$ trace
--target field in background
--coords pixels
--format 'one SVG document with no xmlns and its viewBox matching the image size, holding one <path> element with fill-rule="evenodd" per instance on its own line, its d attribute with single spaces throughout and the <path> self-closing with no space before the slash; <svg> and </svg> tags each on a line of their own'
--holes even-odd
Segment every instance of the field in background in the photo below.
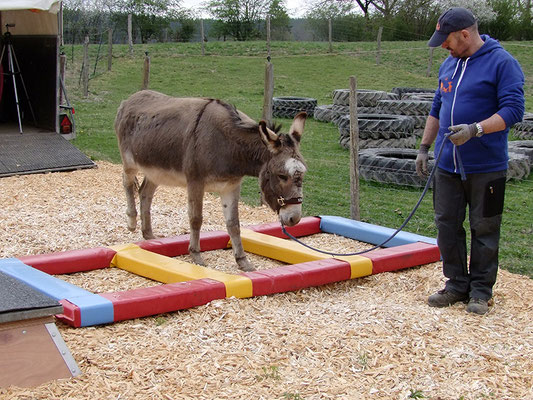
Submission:
<svg viewBox="0 0 533 400">
<path fill-rule="evenodd" d="M 174 96 L 200 96 L 220 98 L 232 104 L 256 120 L 260 119 L 262 112 L 266 47 L 265 42 L 208 42 L 202 57 L 200 43 L 135 45 L 133 55 L 129 54 L 127 45 L 115 45 L 112 71 L 108 72 L 105 58 L 94 65 L 98 45 L 91 46 L 91 72 L 97 71 L 89 85 L 89 97 L 81 97 L 80 80 L 81 46 L 65 47 L 67 58 L 67 85 L 71 102 L 75 105 L 78 137 L 73 143 L 92 158 L 120 163 L 120 158 L 113 129 L 114 117 L 120 101 L 141 88 L 143 61 L 146 51 L 151 59 L 150 88 Z M 328 43 L 274 42 L 271 48 L 275 79 L 275 96 L 296 96 L 317 98 L 319 104 L 332 104 L 332 90 L 349 87 L 349 76 L 357 76 L 358 89 L 372 89 L 389 91 L 394 87 L 436 87 L 437 68 L 448 52 L 436 48 L 430 77 L 426 77 L 429 53 L 425 42 L 382 42 L 381 65 L 376 65 L 375 43 L 334 43 L 333 53 L 328 53 Z M 349 152 L 339 147 L 337 126 L 311 119 L 307 121 L 301 149 L 310 168 L 304 184 L 304 215 L 336 215 L 350 217 Z M 506 206 L 502 231 L 501 266 L 506 269 L 533 277 L 531 239 L 533 232 L 533 179 L 530 175 L 529 180 L 508 182 Z M 421 193 L 420 189 L 371 183 L 362 181 L 360 189 L 361 220 L 389 227 L 398 227 L 411 210 Z M 526 111 L 533 112 L 533 42 L 513 42 L 503 44 L 521 63 L 526 75 Z M 430 192 L 405 230 L 435 237 L 435 232 Z M 256 178 L 245 178 L 241 199 L 250 204 L 259 204 L 259 190 Z M 287 130 L 291 120 L 279 120 Z M 100 49 L 100 55 L 106 53 L 107 49 Z"/>
</svg>

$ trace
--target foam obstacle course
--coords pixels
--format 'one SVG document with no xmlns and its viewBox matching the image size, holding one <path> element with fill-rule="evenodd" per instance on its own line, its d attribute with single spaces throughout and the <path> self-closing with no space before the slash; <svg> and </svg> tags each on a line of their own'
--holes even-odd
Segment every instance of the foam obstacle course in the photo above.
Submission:
<svg viewBox="0 0 533 400">
<path fill-rule="evenodd" d="M 298 290 L 303 288 L 322 285 L 384 272 L 398 270 L 439 261 L 440 255 L 435 239 L 401 231 L 382 248 L 375 249 L 362 255 L 344 256 L 330 256 L 307 248 L 289 239 L 282 231 L 278 222 L 247 227 L 240 230 L 245 251 L 287 263 L 282 267 L 241 273 L 237 275 L 225 273 L 172 258 L 188 253 L 189 235 L 149 240 L 130 244 L 28 256 L 0 260 L 0 271 L 17 279 L 60 302 L 64 312 L 55 317 L 74 327 L 92 326 L 186 309 L 228 297 L 244 298 Z M 375 245 L 383 242 L 394 233 L 392 229 L 335 216 L 305 217 L 295 226 L 286 228 L 288 233 L 296 237 L 308 236 L 319 233 L 335 234 Z M 52 276 L 105 268 L 117 267 L 162 283 L 156 286 L 109 293 L 95 294 Z M 229 235 L 224 231 L 202 233 L 200 243 L 202 251 L 231 248 Z"/>
</svg>

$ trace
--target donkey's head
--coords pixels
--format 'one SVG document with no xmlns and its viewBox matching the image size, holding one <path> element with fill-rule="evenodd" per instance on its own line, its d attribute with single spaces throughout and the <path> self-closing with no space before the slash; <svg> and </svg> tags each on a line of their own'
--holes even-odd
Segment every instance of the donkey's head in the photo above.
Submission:
<svg viewBox="0 0 533 400">
<path fill-rule="evenodd" d="M 259 132 L 270 153 L 271 157 L 263 166 L 259 175 L 259 182 L 262 194 L 262 201 L 278 213 L 281 223 L 291 227 L 300 221 L 302 214 L 303 189 L 302 184 L 306 169 L 304 160 L 299 150 L 301 137 L 302 136 L 307 115 L 304 111 L 295 116 L 288 134 L 277 133 L 267 127 L 265 121 L 259 121 Z"/>
</svg>

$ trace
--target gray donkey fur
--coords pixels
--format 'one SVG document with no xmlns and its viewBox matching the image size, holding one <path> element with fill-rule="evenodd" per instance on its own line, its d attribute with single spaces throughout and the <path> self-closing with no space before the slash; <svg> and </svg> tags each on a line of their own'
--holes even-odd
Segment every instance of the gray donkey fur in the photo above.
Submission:
<svg viewBox="0 0 533 400">
<path fill-rule="evenodd" d="M 236 261 L 241 270 L 250 271 L 255 269 L 245 255 L 241 241 L 238 208 L 241 183 L 243 176 L 258 176 L 262 195 L 262 201 L 278 213 L 280 222 L 290 227 L 300 221 L 302 213 L 301 203 L 303 195 L 302 183 L 306 170 L 305 162 L 299 150 L 306 117 L 305 113 L 298 114 L 293 121 L 288 135 L 268 128 L 265 121 L 256 122 L 235 108 L 219 100 L 204 98 L 175 98 L 153 91 L 145 90 L 136 93 L 121 103 L 116 116 L 115 127 L 123 163 L 123 180 L 127 201 L 128 228 L 133 232 L 136 228 L 137 211 L 135 201 L 135 191 L 139 190 L 142 235 L 146 239 L 155 238 L 152 231 L 150 209 L 154 193 L 158 185 L 181 186 L 187 188 L 190 231 L 189 252 L 195 263 L 205 265 L 200 252 L 200 230 L 202 222 L 203 197 L 206 191 L 219 193 L 221 200 L 228 233 L 230 237 Z M 139 171 L 145 176 L 142 185 L 138 187 L 136 176 Z"/>
</svg>

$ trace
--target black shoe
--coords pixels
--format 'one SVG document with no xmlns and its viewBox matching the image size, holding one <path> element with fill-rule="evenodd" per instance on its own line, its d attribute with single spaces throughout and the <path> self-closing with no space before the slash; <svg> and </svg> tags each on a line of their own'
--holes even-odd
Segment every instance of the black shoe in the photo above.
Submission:
<svg viewBox="0 0 533 400">
<path fill-rule="evenodd" d="M 454 304 L 460 301 L 465 301 L 469 299 L 467 294 L 458 293 L 445 290 L 447 289 L 443 289 L 432 295 L 428 297 L 428 302 L 429 306 L 434 307 L 446 307 Z"/>
<path fill-rule="evenodd" d="M 488 301 L 477 298 L 471 298 L 466 308 L 467 312 L 474 313 L 481 315 L 483 315 L 488 312 Z"/>
</svg>

